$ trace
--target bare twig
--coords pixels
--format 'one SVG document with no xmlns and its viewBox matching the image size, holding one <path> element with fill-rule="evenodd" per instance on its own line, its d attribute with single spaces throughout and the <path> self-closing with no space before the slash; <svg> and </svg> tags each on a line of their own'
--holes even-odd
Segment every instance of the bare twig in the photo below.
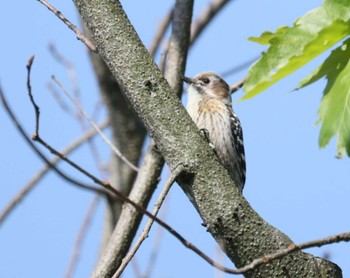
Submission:
<svg viewBox="0 0 350 278">
<path fill-rule="evenodd" d="M 252 58 L 240 64 L 229 69 L 224 71 L 225 72 L 220 73 L 220 76 L 224 77 L 224 78 L 235 73 L 245 69 L 247 68 L 256 61 L 260 57 L 258 56 L 253 58 Z"/>
<path fill-rule="evenodd" d="M 156 233 L 154 237 L 155 240 L 154 241 L 151 252 L 148 259 L 148 263 L 145 269 L 143 276 L 144 278 L 151 277 L 152 270 L 153 270 L 158 256 L 159 254 L 159 250 L 161 246 L 162 238 L 164 230 L 159 225 L 156 232 Z M 162 218 L 164 219 L 166 214 L 167 208 L 167 204 L 165 203 L 162 207 Z"/>
<path fill-rule="evenodd" d="M 109 192 L 103 189 L 98 188 L 79 182 L 65 174 L 53 165 L 33 143 L 30 139 L 30 138 L 27 134 L 22 126 L 17 119 L 17 118 L 12 110 L 9 105 L 1 88 L 0 89 L 0 97 L 4 107 L 7 113 L 10 117 L 12 121 L 24 139 L 30 146 L 39 157 L 51 168 L 61 177 L 67 181 L 83 189 L 85 189 L 93 191 L 100 194 L 110 194 Z M 27 90 L 31 90 L 30 85 Z M 28 60 L 32 62 L 32 59 Z M 38 113 L 39 111 L 35 112 Z"/>
<path fill-rule="evenodd" d="M 180 78 L 179 79 L 180 75 L 184 74 L 184 71 L 186 63 L 190 40 L 190 32 L 191 20 L 193 8 L 193 0 L 180 1 L 176 0 L 174 8 L 172 22 L 172 33 L 170 38 L 168 41 L 165 53 L 166 65 L 164 72 L 164 75 L 170 85 L 179 97 L 182 92 L 182 82 Z"/>
<path fill-rule="evenodd" d="M 49 50 L 54 59 L 59 63 L 65 67 L 72 86 L 72 90 L 77 102 L 81 103 L 80 99 L 81 93 L 80 95 L 79 85 L 77 79 L 77 74 L 75 68 L 71 62 L 63 55 L 59 52 L 53 44 L 49 44 Z M 49 87 L 63 110 L 76 119 L 79 123 L 83 132 L 86 132 L 87 128 L 87 124 L 81 112 L 77 109 L 73 112 L 69 107 L 60 97 L 60 95 L 55 88 L 50 82 Z M 97 167 L 100 171 L 101 176 L 103 173 L 102 168 L 103 170 L 101 159 L 96 146 L 93 140 L 89 140 L 88 143 L 93 159 Z"/>
<path fill-rule="evenodd" d="M 166 63 L 168 54 L 169 46 L 169 41 L 166 42 L 166 47 L 164 47 L 164 49 L 160 57 L 159 66 L 160 70 L 164 73 L 166 70 Z"/>
<path fill-rule="evenodd" d="M 154 56 L 158 49 L 161 41 L 165 34 L 171 22 L 173 15 L 173 8 L 172 8 L 165 17 L 159 26 L 158 31 L 153 39 L 151 46 L 149 47 L 149 51 L 151 56 L 154 57 Z"/>
<path fill-rule="evenodd" d="M 75 95 L 75 97 L 79 99 L 80 98 L 79 87 L 77 80 L 77 76 L 76 71 L 74 67 L 71 62 L 62 55 L 56 48 L 54 44 L 49 44 L 49 50 L 54 59 L 65 67 L 67 71 L 68 75 L 72 85 L 73 91 Z"/>
<path fill-rule="evenodd" d="M 40 169 L 37 173 L 17 194 L 8 204 L 0 215 L 0 225 L 3 223 L 19 202 L 21 202 L 27 195 L 38 183 L 51 169 L 50 165 L 46 164 L 42 169 Z M 61 151 L 65 156 L 75 150 L 85 142 L 97 134 L 96 130 L 92 129 L 84 134 L 63 150 Z M 98 125 L 102 130 L 108 126 L 108 120 Z M 56 165 L 61 159 L 57 157 L 50 161 L 51 165 Z"/>
<path fill-rule="evenodd" d="M 85 37 L 83 33 L 79 31 L 79 29 L 66 18 L 61 12 L 56 9 L 50 4 L 44 0 L 37 0 L 46 7 L 60 19 L 63 23 L 67 25 L 67 27 L 71 29 L 77 36 L 77 39 L 81 41 L 87 46 L 89 50 L 95 53 L 97 53 L 97 49 L 95 45 Z"/>
<path fill-rule="evenodd" d="M 346 242 L 350 241 L 350 232 L 344 233 L 331 236 L 324 238 L 303 243 L 299 244 L 292 244 L 286 248 L 258 259 L 253 260 L 250 264 L 236 270 L 236 274 L 241 274 L 253 269 L 262 264 L 266 264 L 276 259 L 281 258 L 287 255 L 296 251 L 313 247 L 319 247 L 330 244 L 335 243 L 342 242 Z"/>
<path fill-rule="evenodd" d="M 232 94 L 239 90 L 244 84 L 247 78 L 248 77 L 244 77 L 244 78 L 230 87 L 230 90 L 231 94 Z"/>
<path fill-rule="evenodd" d="M 68 278 L 73 277 L 74 273 L 80 254 L 81 246 L 85 237 L 94 213 L 100 200 L 100 196 L 94 196 L 93 200 L 92 200 L 85 217 L 77 237 L 75 245 L 73 249 L 72 256 L 67 270 L 64 278 Z"/>
<path fill-rule="evenodd" d="M 131 263 L 132 268 L 135 276 L 135 278 L 147 278 L 145 277 L 141 274 L 140 267 L 137 261 L 138 260 L 132 260 Z"/>
<path fill-rule="evenodd" d="M 208 4 L 198 17 L 193 23 L 191 29 L 191 33 L 190 44 L 192 45 L 197 39 L 205 28 L 230 0 L 212 0 L 212 2 Z M 162 37 L 164 37 L 166 31 L 171 21 L 173 14 L 174 9 L 170 9 L 172 10 L 166 15 L 161 24 L 157 32 L 149 49 L 151 55 L 153 56 L 157 50 L 160 44 Z M 167 45 L 164 49 L 168 49 L 168 42 Z"/>
<path fill-rule="evenodd" d="M 38 133 L 39 125 L 40 110 L 38 106 L 35 103 L 32 96 L 31 91 L 32 91 L 30 78 L 31 76 L 31 71 L 32 65 L 35 57 L 33 54 L 28 60 L 28 62 L 26 66 L 27 72 L 27 86 L 28 94 L 30 99 L 33 104 L 35 112 L 36 118 L 35 116 L 36 121 L 35 125 L 36 129 L 35 128 L 35 133 Z"/>
<path fill-rule="evenodd" d="M 56 83 L 68 97 L 74 104 L 76 106 L 80 113 L 84 115 L 84 116 L 89 122 L 97 131 L 105 142 L 109 145 L 116 155 L 132 169 L 137 172 L 138 168 L 127 159 L 113 144 L 104 134 L 98 127 L 96 124 L 89 116 L 85 111 L 77 100 L 68 92 L 60 81 L 54 76 L 52 76 L 52 78 Z"/>
<path fill-rule="evenodd" d="M 130 261 L 136 253 L 143 242 L 148 236 L 148 234 L 154 222 L 154 220 L 153 219 L 149 219 L 143 231 L 137 240 L 135 244 L 130 250 L 123 260 L 120 266 L 116 272 L 113 276 L 115 278 L 120 276 Z M 152 212 L 153 215 L 156 216 L 164 201 L 172 185 L 175 181 L 178 176 L 183 172 L 185 166 L 179 165 L 173 172 L 170 176 L 165 184 L 163 189 L 156 203 Z"/>
<path fill-rule="evenodd" d="M 53 82 L 52 81 L 48 81 L 50 82 L 47 82 L 47 87 L 52 94 L 59 106 L 63 111 L 64 112 L 73 118 L 76 117 L 75 111 L 64 101 Z"/>
</svg>

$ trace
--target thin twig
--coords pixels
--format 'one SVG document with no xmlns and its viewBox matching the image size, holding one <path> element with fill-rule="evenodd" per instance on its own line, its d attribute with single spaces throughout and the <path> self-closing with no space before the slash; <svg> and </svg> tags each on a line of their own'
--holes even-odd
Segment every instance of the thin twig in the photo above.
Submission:
<svg viewBox="0 0 350 278">
<path fill-rule="evenodd" d="M 260 57 L 258 56 L 253 58 L 252 58 L 240 64 L 229 69 L 224 71 L 225 72 L 220 73 L 220 77 L 221 76 L 224 78 L 235 73 L 247 68 L 255 62 Z"/>
<path fill-rule="evenodd" d="M 75 245 L 73 249 L 72 256 L 67 270 L 64 278 L 68 278 L 73 277 L 80 255 L 80 252 L 83 241 L 86 237 L 87 232 L 94 213 L 101 198 L 98 196 L 94 196 L 94 197 L 89 206 L 88 210 L 84 219 L 77 237 Z"/>
<path fill-rule="evenodd" d="M 62 55 L 56 48 L 54 44 L 49 44 L 49 50 L 52 56 L 57 62 L 61 64 L 66 68 L 70 81 L 72 85 L 73 91 L 76 98 L 78 99 L 80 98 L 79 85 L 77 81 L 77 74 L 75 69 L 71 62 Z"/>
<path fill-rule="evenodd" d="M 157 258 L 159 254 L 159 250 L 161 246 L 161 243 L 164 230 L 159 225 L 156 232 L 156 233 L 154 237 L 155 239 L 152 248 L 151 252 L 148 259 L 148 263 L 145 269 L 145 271 L 143 275 L 144 278 L 151 277 L 151 274 L 154 268 Z M 162 219 L 164 219 L 166 215 L 167 208 L 166 204 L 164 204 L 162 210 Z"/>
<path fill-rule="evenodd" d="M 136 172 L 138 172 L 138 168 L 127 159 L 113 144 L 104 134 L 98 127 L 96 124 L 89 116 L 85 111 L 77 100 L 68 92 L 60 81 L 54 76 L 52 76 L 52 78 L 61 89 L 75 105 L 79 111 L 97 131 L 105 142 L 109 145 L 116 155 L 132 169 Z"/>
<path fill-rule="evenodd" d="M 155 36 L 150 47 L 149 46 L 149 51 L 151 56 L 154 57 L 166 32 L 166 31 L 170 25 L 172 19 L 173 13 L 173 7 L 164 18 L 159 26 L 158 31 Z"/>
<path fill-rule="evenodd" d="M 73 93 L 79 104 L 81 103 L 80 96 L 81 96 L 79 88 L 79 84 L 77 80 L 77 74 L 75 68 L 71 62 L 63 55 L 59 52 L 53 44 L 49 44 L 49 49 L 51 54 L 56 61 L 65 67 L 72 86 Z M 81 112 L 77 108 L 74 112 L 70 110 L 69 106 L 60 98 L 60 95 L 55 88 L 51 83 L 49 83 L 51 91 L 52 91 L 56 99 L 62 108 L 78 121 L 80 125 L 83 132 L 86 132 L 87 128 L 87 124 Z M 89 140 L 88 143 L 93 159 L 96 165 L 100 172 L 101 176 L 103 175 L 103 169 L 101 159 L 99 153 L 95 144 L 93 140 Z"/>
<path fill-rule="evenodd" d="M 169 44 L 170 44 L 168 40 L 166 43 L 166 47 L 164 47 L 164 49 L 160 57 L 159 66 L 160 69 L 164 74 L 166 69 L 166 64 L 168 56 L 169 50 L 168 52 L 169 48 Z"/>
<path fill-rule="evenodd" d="M 121 264 L 118 269 L 113 276 L 113 278 L 119 277 L 121 275 L 125 268 L 131 260 L 136 253 L 143 242 L 148 236 L 148 234 L 154 222 L 154 220 L 150 218 L 144 228 L 144 229 L 141 234 L 137 240 L 135 244 L 124 258 Z M 163 189 L 156 203 L 152 212 L 152 215 L 156 216 L 164 201 L 172 185 L 175 181 L 178 176 L 182 173 L 184 169 L 184 165 L 179 165 L 173 172 L 170 176 L 165 184 Z"/>
<path fill-rule="evenodd" d="M 16 206 L 18 204 L 25 198 L 28 194 L 51 169 L 50 165 L 48 164 L 41 168 L 37 173 L 17 194 L 6 206 L 0 215 L 0 225 L 4 224 L 3 223 Z M 97 130 L 91 129 L 84 134 L 72 143 L 61 151 L 65 156 L 75 150 L 85 142 L 97 134 Z M 53 159 L 49 161 L 51 165 L 55 165 L 61 160 L 58 156 Z M 98 125 L 102 130 L 108 126 L 108 120 Z"/>
<path fill-rule="evenodd" d="M 35 133 L 36 134 L 38 133 L 39 125 L 40 109 L 35 103 L 32 96 L 31 91 L 32 91 L 30 78 L 31 76 L 31 71 L 32 65 L 35 57 L 33 54 L 28 60 L 26 67 L 27 71 L 27 88 L 29 97 L 34 106 L 36 123 L 35 126 L 36 126 Z"/>
<path fill-rule="evenodd" d="M 134 276 L 136 278 L 147 278 L 145 277 L 141 274 L 139 263 L 138 264 L 137 260 L 133 260 L 132 259 L 131 264 L 133 270 Z"/>
<path fill-rule="evenodd" d="M 235 93 L 237 91 L 241 88 L 242 88 L 242 87 L 247 79 L 247 77 L 244 77 L 244 78 L 230 87 L 230 90 L 231 94 Z"/>
<path fill-rule="evenodd" d="M 50 81 L 48 82 L 47 83 L 47 87 L 52 94 L 54 98 L 59 106 L 63 111 L 64 112 L 73 118 L 76 117 L 75 111 L 67 104 L 61 96 L 61 93 L 59 93 L 56 85 L 51 81 Z"/>
<path fill-rule="evenodd" d="M 89 40 L 88 39 L 82 32 L 64 16 L 61 12 L 56 9 L 50 4 L 44 0 L 36 0 L 38 1 L 46 7 L 60 19 L 63 23 L 67 25 L 67 27 L 71 29 L 77 36 L 77 39 L 81 41 L 87 46 L 89 50 L 95 53 L 97 53 L 97 49 L 95 45 Z"/>
<path fill-rule="evenodd" d="M 236 270 L 236 274 L 241 274 L 253 269 L 260 265 L 269 263 L 274 260 L 285 256 L 296 251 L 313 247 L 319 247 L 333 243 L 346 242 L 350 241 L 350 232 L 344 233 L 331 236 L 324 238 L 303 243 L 299 244 L 292 244 L 286 248 L 258 259 L 253 260 L 250 264 Z"/>
<path fill-rule="evenodd" d="M 190 44 L 192 45 L 197 39 L 205 28 L 230 0 L 214 0 L 208 4 L 193 23 L 191 29 L 191 33 Z M 170 12 L 164 18 L 156 35 L 153 40 L 150 50 L 151 54 L 153 57 L 158 48 L 162 37 L 164 37 L 166 31 L 171 21 L 171 19 L 174 9 L 172 8 Z M 169 47 L 167 46 L 164 48 L 166 49 Z"/>
<path fill-rule="evenodd" d="M 61 177 L 67 181 L 83 189 L 86 189 L 101 194 L 110 194 L 109 192 L 103 189 L 92 186 L 79 182 L 65 174 L 52 164 L 50 162 L 46 157 L 33 143 L 30 139 L 30 138 L 27 134 L 10 107 L 0 86 L 0 97 L 4 107 L 7 113 L 18 130 L 24 139 L 30 146 L 39 157 L 51 168 Z M 28 90 L 31 90 L 29 85 Z"/>
</svg>

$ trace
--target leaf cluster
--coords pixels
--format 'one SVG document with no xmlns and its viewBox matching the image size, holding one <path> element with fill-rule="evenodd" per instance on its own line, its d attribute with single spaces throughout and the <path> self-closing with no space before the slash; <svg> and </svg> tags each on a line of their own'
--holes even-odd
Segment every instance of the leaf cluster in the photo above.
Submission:
<svg viewBox="0 0 350 278">
<path fill-rule="evenodd" d="M 350 1 L 344 0 L 325 0 L 321 6 L 309 12 L 295 21 L 292 27 L 284 26 L 279 28 L 274 32 L 265 31 L 258 37 L 251 37 L 250 40 L 263 45 L 268 45 L 267 51 L 262 53 L 261 58 L 250 68 L 248 78 L 244 86 L 246 92 L 244 99 L 252 97 L 258 94 L 281 79 L 292 73 L 316 57 L 338 44 L 325 61 L 298 85 L 298 89 L 307 86 L 324 77 L 327 81 L 319 109 L 319 118 L 318 123 L 322 124 L 319 139 L 319 147 L 325 147 L 333 137 L 337 134 L 337 149 L 338 157 L 342 157 L 346 153 L 350 157 L 350 67 L 349 63 L 350 53 L 349 47 L 350 39 Z"/>
</svg>

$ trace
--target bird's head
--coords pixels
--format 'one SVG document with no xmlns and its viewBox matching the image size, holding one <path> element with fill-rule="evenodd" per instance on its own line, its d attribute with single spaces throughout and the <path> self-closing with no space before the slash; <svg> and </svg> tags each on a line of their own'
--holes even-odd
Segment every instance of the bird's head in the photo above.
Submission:
<svg viewBox="0 0 350 278">
<path fill-rule="evenodd" d="M 231 100 L 230 88 L 228 84 L 218 75 L 212 72 L 204 72 L 196 75 L 195 77 L 191 78 L 184 76 L 180 78 L 189 85 L 188 90 L 189 94 L 197 94 L 204 98 L 211 98 L 230 102 Z"/>
</svg>

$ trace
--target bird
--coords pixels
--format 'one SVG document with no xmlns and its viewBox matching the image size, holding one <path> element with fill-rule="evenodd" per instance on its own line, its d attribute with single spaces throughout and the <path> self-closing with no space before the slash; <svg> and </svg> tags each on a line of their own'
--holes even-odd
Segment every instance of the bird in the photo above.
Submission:
<svg viewBox="0 0 350 278">
<path fill-rule="evenodd" d="M 215 152 L 221 163 L 228 172 L 238 189 L 242 192 L 246 179 L 246 162 L 242 128 L 240 120 L 232 108 L 232 103 L 230 87 L 219 75 L 213 72 L 202 72 L 192 78 L 181 75 L 181 79 L 188 84 L 188 95 L 187 110 L 192 119 L 207 139 L 213 146 Z"/>
</svg>

